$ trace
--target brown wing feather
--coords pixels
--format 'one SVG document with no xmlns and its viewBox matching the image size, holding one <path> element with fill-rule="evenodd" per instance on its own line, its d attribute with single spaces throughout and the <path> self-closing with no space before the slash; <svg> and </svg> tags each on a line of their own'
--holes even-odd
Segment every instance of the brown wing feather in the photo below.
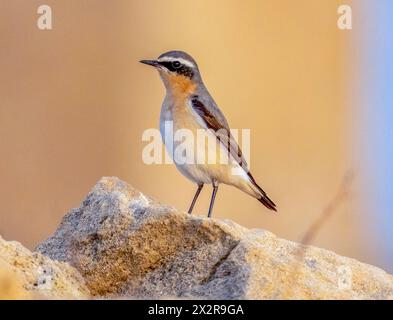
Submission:
<svg viewBox="0 0 393 320">
<path fill-rule="evenodd" d="M 203 120 L 206 124 L 207 128 L 214 131 L 218 140 L 226 147 L 228 151 L 237 162 L 247 173 L 250 180 L 260 192 L 261 196 L 258 200 L 264 205 L 268 208 L 277 212 L 275 203 L 271 200 L 259 185 L 258 185 L 248 169 L 247 164 L 243 156 L 240 148 L 231 134 L 229 130 L 224 124 L 220 123 L 216 117 L 210 112 L 198 98 L 197 96 L 194 96 L 191 101 L 193 108 L 196 112 Z"/>
<path fill-rule="evenodd" d="M 224 124 L 220 123 L 218 119 L 212 114 L 196 96 L 194 96 L 191 101 L 193 108 L 196 112 L 203 120 L 206 124 L 207 128 L 213 130 L 216 134 L 218 140 L 225 146 L 228 151 L 240 166 L 244 168 L 248 173 L 247 164 L 242 154 L 241 150 L 233 136 L 231 135 L 230 131 Z"/>
</svg>

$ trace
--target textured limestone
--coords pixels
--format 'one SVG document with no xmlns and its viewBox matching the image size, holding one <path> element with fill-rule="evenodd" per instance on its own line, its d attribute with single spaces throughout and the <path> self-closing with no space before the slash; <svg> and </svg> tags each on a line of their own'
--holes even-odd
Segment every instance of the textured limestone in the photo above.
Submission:
<svg viewBox="0 0 393 320">
<path fill-rule="evenodd" d="M 68 262 L 82 273 L 91 292 L 96 296 L 117 297 L 122 296 L 147 298 L 167 296 L 226 299 L 393 299 L 393 277 L 380 269 L 315 247 L 307 247 L 279 238 L 267 231 L 246 229 L 232 222 L 191 216 L 152 200 L 117 178 L 102 178 L 90 193 L 80 207 L 69 212 L 53 235 L 39 246 L 38 250 L 52 259 Z"/>
<path fill-rule="evenodd" d="M 89 297 L 89 292 L 81 275 L 73 268 L 65 263 L 54 261 L 37 252 L 33 253 L 23 247 L 20 243 L 12 241 L 8 242 L 0 237 L 0 299 L 83 299 Z"/>
</svg>

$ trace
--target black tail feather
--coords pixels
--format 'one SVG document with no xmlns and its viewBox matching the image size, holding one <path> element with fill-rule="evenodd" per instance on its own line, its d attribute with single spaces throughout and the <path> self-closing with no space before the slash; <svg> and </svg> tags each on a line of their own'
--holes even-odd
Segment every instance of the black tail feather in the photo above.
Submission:
<svg viewBox="0 0 393 320">
<path fill-rule="evenodd" d="M 276 212 L 277 211 L 275 203 L 265 194 L 260 198 L 257 200 L 263 204 L 263 205 L 272 210 Z"/>
<path fill-rule="evenodd" d="M 248 173 L 250 180 L 260 192 L 262 197 L 257 200 L 260 202 L 269 209 L 273 210 L 273 211 L 277 212 L 276 206 L 275 204 L 267 195 L 262 189 L 256 182 L 251 173 Z"/>
</svg>

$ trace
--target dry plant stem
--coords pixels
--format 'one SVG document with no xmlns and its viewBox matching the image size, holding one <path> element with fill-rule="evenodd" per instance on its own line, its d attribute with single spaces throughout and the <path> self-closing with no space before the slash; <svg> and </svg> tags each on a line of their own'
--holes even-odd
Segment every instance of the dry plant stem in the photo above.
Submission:
<svg viewBox="0 0 393 320">
<path fill-rule="evenodd" d="M 285 293 L 283 298 L 288 298 L 292 297 L 293 289 L 295 285 L 296 276 L 306 253 L 307 247 L 317 235 L 322 228 L 328 220 L 347 199 L 349 195 L 350 191 L 350 187 L 353 181 L 355 176 L 354 171 L 351 169 L 346 172 L 343 178 L 340 186 L 336 194 L 332 200 L 327 204 L 318 218 L 308 229 L 302 238 L 298 249 L 295 255 L 297 258 L 295 263 L 294 268 L 289 280 L 286 285 L 287 289 L 288 290 L 284 290 Z"/>
<path fill-rule="evenodd" d="M 343 179 L 340 186 L 338 191 L 334 198 L 332 199 L 324 209 L 318 219 L 312 224 L 303 237 L 300 244 L 306 245 L 310 243 L 316 236 L 326 222 L 333 214 L 344 202 L 348 198 L 350 191 L 350 187 L 353 181 L 354 177 L 354 173 L 352 170 L 348 170 Z"/>
</svg>

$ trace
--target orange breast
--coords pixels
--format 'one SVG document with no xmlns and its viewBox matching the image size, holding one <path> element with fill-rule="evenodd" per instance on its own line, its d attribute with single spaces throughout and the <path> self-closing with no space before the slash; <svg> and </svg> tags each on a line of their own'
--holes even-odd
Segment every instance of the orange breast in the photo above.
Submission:
<svg viewBox="0 0 393 320">
<path fill-rule="evenodd" d="M 176 99 L 180 99 L 186 97 L 188 97 L 194 93 L 196 88 L 196 84 L 189 78 L 182 75 L 175 74 L 171 74 L 169 75 L 168 76 L 168 81 L 171 87 L 173 96 Z"/>
</svg>

